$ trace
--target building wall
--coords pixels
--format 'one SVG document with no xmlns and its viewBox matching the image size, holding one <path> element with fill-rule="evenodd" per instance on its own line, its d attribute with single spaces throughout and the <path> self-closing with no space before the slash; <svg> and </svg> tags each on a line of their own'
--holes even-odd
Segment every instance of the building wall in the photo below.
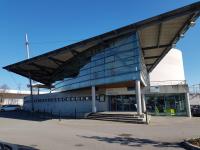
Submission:
<svg viewBox="0 0 200 150">
<path fill-rule="evenodd" d="M 148 94 L 152 93 L 150 94 L 154 94 L 158 93 L 157 94 L 161 93 L 164 94 L 175 93 L 179 94 L 177 93 L 187 93 L 188 89 L 188 86 L 184 84 L 185 85 L 168 85 L 152 86 L 149 88 L 151 89 L 146 92 Z"/>
<path fill-rule="evenodd" d="M 18 105 L 23 106 L 24 101 L 23 98 L 2 98 L 0 101 L 0 105 Z"/>
<path fill-rule="evenodd" d="M 185 77 L 183 64 L 182 53 L 180 50 L 172 48 L 168 53 L 154 69 L 150 74 L 150 81 L 151 85 L 164 85 L 162 84 L 167 85 L 179 84 L 185 80 Z"/>
<path fill-rule="evenodd" d="M 25 96 L 29 95 L 31 93 L 28 91 L 14 90 L 8 89 L 0 89 L 0 105 L 20 105 L 22 106 L 24 101 L 25 100 L 23 100 Z"/>
<path fill-rule="evenodd" d="M 33 96 L 34 102 L 34 109 L 35 111 L 52 113 L 56 115 L 68 116 L 72 117 L 76 115 L 78 117 L 82 117 L 85 115 L 84 114 L 92 112 L 91 90 L 92 89 L 83 89 L 81 90 L 64 92 L 54 93 L 49 94 L 35 95 Z M 96 93 L 96 103 L 97 111 L 99 112 L 104 111 L 108 111 L 108 100 L 106 96 L 105 95 L 105 91 L 103 88 L 102 90 L 98 90 Z M 24 109 L 27 110 L 31 110 L 32 104 L 30 100 L 30 96 L 26 96 L 28 97 L 25 97 Z M 103 97 L 105 98 L 103 100 L 102 96 Z"/>
<path fill-rule="evenodd" d="M 77 116 L 78 117 L 83 117 L 85 113 L 90 113 L 92 110 L 91 92 L 91 88 L 89 89 L 82 89 L 64 92 L 55 93 L 38 95 L 33 96 L 34 102 L 34 107 L 35 111 L 52 113 L 56 115 L 68 116 L 73 117 Z M 186 108 L 186 90 L 184 85 L 166 85 L 164 86 L 160 86 L 159 89 L 153 90 L 149 93 L 146 94 L 147 108 L 150 113 L 154 115 L 178 115 L 185 116 L 187 115 Z M 116 96 L 121 96 L 125 97 L 125 95 L 135 97 L 135 89 L 119 88 L 97 88 L 96 95 L 96 104 L 97 112 L 106 111 L 110 111 L 109 103 L 110 105 L 109 97 Z M 29 96 L 25 98 L 24 109 L 27 110 L 31 110 L 31 103 Z"/>
</svg>

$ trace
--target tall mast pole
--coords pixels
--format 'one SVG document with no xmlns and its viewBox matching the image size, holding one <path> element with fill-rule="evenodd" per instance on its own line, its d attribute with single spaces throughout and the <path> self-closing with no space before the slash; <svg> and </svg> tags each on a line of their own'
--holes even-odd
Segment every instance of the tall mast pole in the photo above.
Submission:
<svg viewBox="0 0 200 150">
<path fill-rule="evenodd" d="M 32 112 L 34 112 L 33 96 L 32 83 L 31 76 L 31 72 L 29 72 L 29 80 L 30 92 L 30 96 L 32 107 Z M 30 52 L 29 45 L 28 36 L 26 32 L 25 37 L 25 42 L 27 55 L 27 59 L 31 58 L 30 57 Z"/>
<path fill-rule="evenodd" d="M 25 42 L 27 55 L 27 59 L 31 58 L 30 57 L 30 52 L 29 45 L 28 36 L 26 32 L 25 37 Z"/>
</svg>

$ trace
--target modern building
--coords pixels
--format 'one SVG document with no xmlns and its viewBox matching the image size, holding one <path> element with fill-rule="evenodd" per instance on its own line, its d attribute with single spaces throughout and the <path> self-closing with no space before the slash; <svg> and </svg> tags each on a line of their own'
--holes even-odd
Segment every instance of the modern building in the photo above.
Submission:
<svg viewBox="0 0 200 150">
<path fill-rule="evenodd" d="M 24 101 L 24 97 L 28 96 L 29 94 L 30 96 L 30 91 L 13 90 L 10 89 L 0 89 L 0 106 L 3 105 L 18 105 L 23 106 Z"/>
<path fill-rule="evenodd" d="M 79 42 L 58 49 L 5 67 L 4 69 L 32 79 L 50 87 L 55 87 L 50 91 L 57 91 L 51 94 L 33 95 L 25 98 L 24 108 L 28 110 L 51 112 L 55 114 L 59 114 L 69 116 L 77 115 L 82 116 L 86 113 L 92 112 L 113 111 L 135 111 L 140 115 L 146 111 L 145 94 L 148 98 L 150 91 L 150 82 L 149 75 L 184 34 L 190 27 L 194 25 L 195 21 L 200 15 L 200 2 L 192 4 L 136 23 L 135 23 Z M 189 100 L 187 95 L 179 105 L 183 105 L 184 110 L 179 110 L 190 117 Z M 170 108 L 165 111 L 170 112 L 175 111 Z M 180 72 L 181 80 L 185 78 Z M 165 99 L 165 101 L 170 103 L 170 99 Z M 161 87 L 159 90 L 163 91 Z"/>
</svg>

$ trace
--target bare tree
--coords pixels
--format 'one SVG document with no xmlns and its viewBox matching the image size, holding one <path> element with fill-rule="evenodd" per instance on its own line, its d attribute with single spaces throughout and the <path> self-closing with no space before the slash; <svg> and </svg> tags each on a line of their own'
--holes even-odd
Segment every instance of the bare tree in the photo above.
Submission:
<svg viewBox="0 0 200 150">
<path fill-rule="evenodd" d="M 0 86 L 0 105 L 4 104 L 3 103 L 3 99 L 4 99 L 3 93 L 6 93 L 6 90 L 10 89 L 9 88 L 7 84 L 4 84 Z"/>
<path fill-rule="evenodd" d="M 10 89 L 8 85 L 6 84 L 4 84 L 0 86 L 0 91 L 1 93 L 5 93 L 6 91 L 6 90 Z"/>
</svg>

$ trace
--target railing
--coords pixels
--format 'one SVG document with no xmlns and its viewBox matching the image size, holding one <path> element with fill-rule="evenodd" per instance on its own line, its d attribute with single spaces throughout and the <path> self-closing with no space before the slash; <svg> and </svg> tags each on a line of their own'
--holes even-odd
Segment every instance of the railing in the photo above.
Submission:
<svg viewBox="0 0 200 150">
<path fill-rule="evenodd" d="M 150 86 L 156 86 L 169 85 L 185 85 L 186 84 L 186 80 L 167 80 L 163 81 L 150 81 Z"/>
<path fill-rule="evenodd" d="M 175 86 L 182 85 L 185 89 L 185 91 L 188 91 L 188 87 L 186 81 L 187 80 L 166 80 L 164 81 L 150 81 L 150 86 L 148 86 L 143 89 L 145 93 L 151 93 L 152 91 L 157 92 L 159 91 L 159 86 Z"/>
<path fill-rule="evenodd" d="M 196 84 L 189 87 L 189 89 L 190 93 L 193 94 L 200 94 L 200 84 Z"/>
</svg>

